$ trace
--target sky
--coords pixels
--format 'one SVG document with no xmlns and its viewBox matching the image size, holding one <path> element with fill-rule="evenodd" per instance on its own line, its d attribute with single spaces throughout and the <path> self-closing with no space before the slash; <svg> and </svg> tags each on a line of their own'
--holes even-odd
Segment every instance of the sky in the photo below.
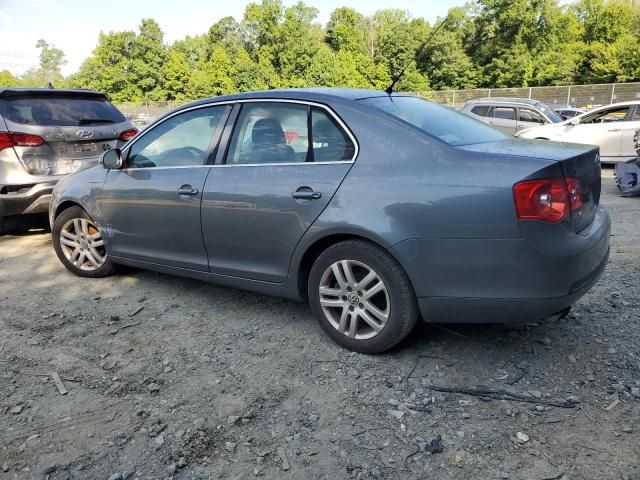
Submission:
<svg viewBox="0 0 640 480">
<path fill-rule="evenodd" d="M 193 36 L 207 32 L 210 26 L 222 17 L 231 16 L 241 19 L 249 0 L 182 0 L 178 1 L 158 0 L 0 0 L 0 70 L 7 69 L 17 76 L 38 63 L 39 50 L 34 47 L 39 37 L 63 50 L 69 63 L 62 68 L 65 75 L 75 72 L 96 46 L 100 31 L 111 31 L 136 30 L 142 18 L 154 18 L 160 25 L 169 44 L 188 35 Z M 394 8 L 408 10 L 413 17 L 422 17 L 431 22 L 440 16 L 444 16 L 450 7 L 465 4 L 464 0 L 306 0 L 306 4 L 316 7 L 320 12 L 317 20 L 325 25 L 331 11 L 338 7 L 349 6 L 364 14 L 370 14 L 379 9 Z M 283 0 L 288 7 L 298 0 Z"/>
</svg>

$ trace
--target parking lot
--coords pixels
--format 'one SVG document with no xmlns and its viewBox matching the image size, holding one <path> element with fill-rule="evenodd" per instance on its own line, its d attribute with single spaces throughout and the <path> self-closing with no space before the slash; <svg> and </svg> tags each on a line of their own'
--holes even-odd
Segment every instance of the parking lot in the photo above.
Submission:
<svg viewBox="0 0 640 480">
<path fill-rule="evenodd" d="M 372 356 L 351 353 L 334 345 L 319 329 L 307 306 L 185 279 L 133 270 L 102 280 L 79 279 L 64 269 L 53 253 L 49 236 L 36 222 L 0 239 L 0 478 L 250 478 L 335 479 L 339 478 L 536 479 L 640 479 L 640 200 L 619 197 L 609 169 L 603 182 L 602 200 L 613 219 L 611 261 L 602 279 L 575 307 L 567 319 L 517 326 L 455 326 L 419 325 L 408 340 L 387 354 Z M 60 375 L 64 396 L 50 373 Z M 472 387 L 485 393 L 457 392 Z"/>
</svg>

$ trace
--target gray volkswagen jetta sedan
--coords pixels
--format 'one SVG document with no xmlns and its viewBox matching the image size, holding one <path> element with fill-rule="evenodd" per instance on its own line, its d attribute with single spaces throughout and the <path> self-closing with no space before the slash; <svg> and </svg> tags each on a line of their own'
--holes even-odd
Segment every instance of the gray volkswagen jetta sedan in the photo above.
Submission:
<svg viewBox="0 0 640 480">
<path fill-rule="evenodd" d="M 109 276 L 119 264 L 191 277 L 231 286 L 308 302 L 324 331 L 340 344 L 358 352 L 381 352 L 395 345 L 409 333 L 419 317 L 429 322 L 525 322 L 562 314 L 593 285 L 602 272 L 608 259 L 610 219 L 600 204 L 600 158 L 596 147 L 512 138 L 468 116 L 415 97 L 367 90 L 307 89 L 237 94 L 198 101 L 169 112 L 124 146 L 105 153 L 102 164 L 67 177 L 55 186 L 50 211 L 54 249 L 64 266 L 81 277 Z"/>
</svg>

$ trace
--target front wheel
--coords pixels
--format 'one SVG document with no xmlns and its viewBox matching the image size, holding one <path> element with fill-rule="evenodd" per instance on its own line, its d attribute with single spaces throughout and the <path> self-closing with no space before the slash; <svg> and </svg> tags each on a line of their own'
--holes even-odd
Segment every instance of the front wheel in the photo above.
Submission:
<svg viewBox="0 0 640 480">
<path fill-rule="evenodd" d="M 330 247 L 319 256 L 311 269 L 308 286 L 308 296 L 312 310 L 324 331 L 343 347 L 362 353 L 379 353 L 391 348 L 407 336 L 414 326 L 418 315 L 417 304 L 411 283 L 401 266 L 387 251 L 367 241 L 353 240 L 338 243 Z"/>
<path fill-rule="evenodd" d="M 97 278 L 109 276 L 114 272 L 114 266 L 108 256 L 101 233 L 85 210 L 76 206 L 63 211 L 55 220 L 52 230 L 52 236 L 54 249 L 59 259 L 66 268 L 73 273 L 82 277 Z"/>
</svg>

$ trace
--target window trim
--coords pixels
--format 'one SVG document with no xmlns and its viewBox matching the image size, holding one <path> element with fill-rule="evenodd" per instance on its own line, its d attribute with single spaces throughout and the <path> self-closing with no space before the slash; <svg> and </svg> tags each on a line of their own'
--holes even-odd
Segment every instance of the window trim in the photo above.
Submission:
<svg viewBox="0 0 640 480">
<path fill-rule="evenodd" d="M 223 133 L 223 129 L 226 125 L 229 117 L 231 116 L 232 110 L 229 106 L 234 107 L 228 102 L 219 102 L 221 103 L 194 106 L 194 107 L 178 111 L 164 117 L 157 122 L 152 123 L 153 128 L 146 128 L 141 134 L 136 136 L 132 141 L 123 148 L 122 155 L 124 166 L 120 171 L 157 169 L 164 169 L 204 168 L 211 166 L 211 158 L 217 156 L 217 152 L 219 148 Z M 221 117 L 221 120 L 212 133 L 203 164 L 199 165 L 184 165 L 145 167 L 134 167 L 128 166 L 129 158 L 133 145 L 142 138 L 158 126 L 178 115 L 183 113 L 200 109 L 215 107 L 216 106 L 225 107 Z"/>
<path fill-rule="evenodd" d="M 123 158 L 127 158 L 133 145 L 159 125 L 179 114 L 198 109 L 216 106 L 231 105 L 232 109 L 226 118 L 226 122 L 215 147 L 215 159 L 213 163 L 206 163 L 202 165 L 188 166 L 144 167 L 126 167 L 121 170 L 133 170 L 153 168 L 160 169 L 200 168 L 221 167 L 227 168 L 238 167 L 251 167 L 260 166 L 264 167 L 283 166 L 321 165 L 336 164 L 353 164 L 359 155 L 360 149 L 358 141 L 346 123 L 327 105 L 313 101 L 273 98 L 251 98 L 220 101 L 197 105 L 173 112 L 155 122 L 135 137 L 123 149 Z M 230 143 L 231 138 L 241 107 L 243 103 L 256 103 L 259 102 L 293 103 L 319 107 L 330 114 L 347 134 L 354 145 L 354 153 L 351 160 L 330 161 L 322 162 L 309 162 L 246 164 L 228 164 L 224 163 Z M 207 159 L 211 160 L 212 152 L 210 152 Z"/>
<path fill-rule="evenodd" d="M 241 99 L 236 101 L 239 106 L 231 123 L 231 127 L 227 136 L 227 132 L 225 129 L 225 140 L 224 153 L 218 158 L 217 156 L 214 166 L 227 168 L 234 167 L 254 167 L 259 166 L 263 167 L 284 166 L 317 165 L 340 164 L 353 164 L 357 158 L 360 150 L 357 140 L 351 131 L 337 114 L 330 108 L 326 105 L 312 101 L 287 99 L 269 98 L 254 98 L 252 99 Z M 237 126 L 237 123 L 241 109 L 243 103 L 285 103 L 298 104 L 307 106 L 308 116 L 314 106 L 324 110 L 336 121 L 342 130 L 346 132 L 349 138 L 354 145 L 354 154 L 350 160 L 327 161 L 319 162 L 312 161 L 298 162 L 266 163 L 257 163 L 227 164 L 226 161 L 232 138 L 233 132 Z M 310 128 L 307 134 L 312 135 Z"/>
</svg>

